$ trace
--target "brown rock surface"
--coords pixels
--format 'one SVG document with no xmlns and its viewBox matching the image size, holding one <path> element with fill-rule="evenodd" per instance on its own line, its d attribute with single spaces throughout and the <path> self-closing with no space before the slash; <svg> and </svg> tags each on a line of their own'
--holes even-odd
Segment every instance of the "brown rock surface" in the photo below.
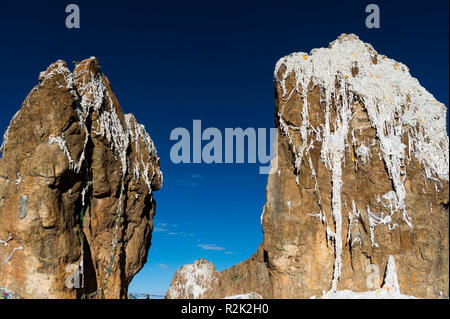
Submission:
<svg viewBox="0 0 450 319">
<path fill-rule="evenodd" d="M 0 287 L 14 293 L 23 298 L 75 298 L 102 290 L 104 298 L 125 298 L 130 281 L 145 263 L 150 245 L 156 204 L 151 193 L 161 187 L 162 179 L 156 150 L 144 127 L 138 124 L 132 115 L 124 115 L 107 79 L 101 72 L 96 58 L 89 58 L 78 64 L 72 74 L 64 61 L 57 61 L 39 75 L 39 82 L 27 96 L 21 108 L 13 118 L 4 138 L 0 163 L 0 254 Z"/>
<path fill-rule="evenodd" d="M 354 35 L 342 35 L 326 49 L 316 49 L 309 53 L 295 53 L 280 60 L 275 69 L 276 125 L 278 132 L 278 152 L 273 160 L 266 191 L 266 202 L 262 218 L 264 240 L 254 257 L 219 273 L 220 289 L 209 295 L 206 283 L 201 298 L 217 298 L 254 291 L 266 298 L 307 298 L 329 292 L 328 297 L 344 290 L 363 292 L 396 286 L 398 282 L 386 284 L 387 276 L 397 279 L 397 275 L 387 275 L 387 268 L 396 268 L 401 293 L 422 298 L 449 297 L 449 280 L 448 210 L 449 196 L 448 171 L 448 137 L 446 131 L 446 109 L 411 76 L 406 66 L 379 54 L 368 44 L 362 42 Z M 390 258 L 394 266 L 388 267 Z M 171 289 L 178 283 L 174 280 Z"/>
</svg>

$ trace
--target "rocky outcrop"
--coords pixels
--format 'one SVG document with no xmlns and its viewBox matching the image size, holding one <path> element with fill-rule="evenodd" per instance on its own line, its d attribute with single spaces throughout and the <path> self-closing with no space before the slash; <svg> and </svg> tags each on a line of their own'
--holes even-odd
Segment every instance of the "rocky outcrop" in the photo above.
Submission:
<svg viewBox="0 0 450 319">
<path fill-rule="evenodd" d="M 216 292 L 219 291 L 220 280 L 219 275 L 212 263 L 210 263 L 204 259 L 200 259 L 191 264 L 187 264 L 179 268 L 175 274 L 171 286 L 167 292 L 166 297 L 169 299 L 196 299 L 202 296 L 209 296 L 206 298 L 216 298 Z"/>
<path fill-rule="evenodd" d="M 275 70 L 276 126 L 278 130 L 277 156 L 273 159 L 266 192 L 267 198 L 262 217 L 264 237 L 258 262 L 246 261 L 221 272 L 221 289 L 216 297 L 222 297 L 226 294 L 242 294 L 253 290 L 266 298 L 355 297 L 379 296 L 396 298 L 408 295 L 423 298 L 448 297 L 449 275 L 448 215 L 449 191 L 449 141 L 446 130 L 446 106 L 440 103 L 411 76 L 406 66 L 377 53 L 372 46 L 359 40 L 357 36 L 343 34 L 327 48 L 315 49 L 309 53 L 295 53 L 279 60 Z M 240 285 L 222 274 L 231 273 L 241 277 Z"/>
<path fill-rule="evenodd" d="M 245 299 L 246 295 L 249 299 L 259 299 L 261 296 L 254 291 L 260 291 L 271 292 L 271 285 L 268 271 L 265 265 L 262 247 L 261 245 L 256 253 L 250 258 L 232 267 L 221 272 L 217 272 L 213 264 L 203 259 L 198 260 L 191 264 L 184 265 L 176 271 L 170 287 L 166 294 L 167 299 L 190 299 L 205 298 L 209 299 L 228 298 L 235 297 L 241 299 Z M 271 296 L 266 294 L 266 298 Z"/>
<path fill-rule="evenodd" d="M 96 58 L 89 58 L 76 65 L 72 74 L 63 60 L 52 63 L 39 77 L 39 82 L 27 96 L 21 108 L 14 117 L 4 137 L 0 164 L 0 288 L 22 298 L 78 298 L 82 297 L 111 298 L 125 298 L 130 280 L 143 266 L 146 260 L 151 241 L 155 203 L 152 192 L 159 189 L 162 183 L 162 175 L 159 168 L 159 158 L 153 143 L 142 125 L 138 124 L 132 114 L 125 115 L 112 91 L 109 81 L 101 72 Z"/>
</svg>

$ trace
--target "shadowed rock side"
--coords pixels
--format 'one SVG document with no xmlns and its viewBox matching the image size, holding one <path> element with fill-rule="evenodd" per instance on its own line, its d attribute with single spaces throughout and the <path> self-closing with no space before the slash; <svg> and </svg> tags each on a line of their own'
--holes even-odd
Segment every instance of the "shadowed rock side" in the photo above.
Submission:
<svg viewBox="0 0 450 319">
<path fill-rule="evenodd" d="M 64 61 L 57 61 L 39 75 L 39 82 L 27 96 L 21 108 L 14 117 L 4 137 L 0 162 L 0 288 L 22 298 L 74 298 L 87 297 L 125 298 L 131 278 L 144 266 L 150 245 L 156 204 L 151 192 L 160 189 L 162 182 L 162 175 L 159 168 L 159 159 L 152 141 L 142 125 L 138 124 L 132 115 L 124 115 L 107 78 L 101 73 L 96 57 L 79 62 L 72 74 Z"/>
<path fill-rule="evenodd" d="M 363 298 L 401 298 L 411 296 L 423 298 L 448 298 L 449 277 L 448 214 L 449 191 L 448 176 L 448 137 L 446 131 L 446 106 L 440 103 L 411 76 L 406 66 L 377 53 L 371 45 L 361 42 L 357 36 L 343 34 L 327 48 L 315 49 L 310 54 L 299 52 L 280 59 L 275 69 L 276 126 L 278 130 L 278 152 L 272 163 L 272 169 L 268 181 L 262 218 L 264 241 L 253 257 L 216 275 L 220 280 L 220 288 L 212 293 L 207 288 L 198 298 L 221 298 L 225 296 L 255 292 L 266 298 L 354 297 Z M 175 289 L 176 281 L 175 277 L 170 289 Z"/>
</svg>

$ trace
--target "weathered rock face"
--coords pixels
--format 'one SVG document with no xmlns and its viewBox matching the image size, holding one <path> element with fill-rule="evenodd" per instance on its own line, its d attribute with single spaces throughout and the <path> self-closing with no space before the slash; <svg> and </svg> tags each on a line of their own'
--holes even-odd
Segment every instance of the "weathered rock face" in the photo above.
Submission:
<svg viewBox="0 0 450 319">
<path fill-rule="evenodd" d="M 213 296 L 210 298 L 216 298 L 215 292 L 219 290 L 220 280 L 220 275 L 212 264 L 203 259 L 199 259 L 192 264 L 188 264 L 183 266 L 177 270 L 174 276 L 172 284 L 170 288 L 167 292 L 167 298 L 172 299 L 196 299 L 202 296 Z"/>
<path fill-rule="evenodd" d="M 221 272 L 242 275 L 242 283 L 238 285 L 222 276 L 221 289 L 231 295 L 254 291 L 266 298 L 308 298 L 326 293 L 324 297 L 351 296 L 343 290 L 366 293 L 358 296 L 381 296 L 401 297 L 400 293 L 423 298 L 448 297 L 449 255 L 448 234 L 449 172 L 449 142 L 446 130 L 446 107 L 440 103 L 411 76 L 406 66 L 377 53 L 370 45 L 362 42 L 354 35 L 342 35 L 327 48 L 315 49 L 309 54 L 296 52 L 278 61 L 275 71 L 276 107 L 276 125 L 278 129 L 278 155 L 273 159 L 266 192 L 267 199 L 262 218 L 264 237 L 260 263 L 246 261 Z"/>
<path fill-rule="evenodd" d="M 0 165 L 0 287 L 23 298 L 74 298 L 92 294 L 97 297 L 114 298 L 126 297 L 128 284 L 145 263 L 150 245 L 155 205 L 152 192 L 161 188 L 162 179 L 156 150 L 144 127 L 138 124 L 131 114 L 124 115 L 107 79 L 101 72 L 96 58 L 90 58 L 79 63 L 72 74 L 63 61 L 57 61 L 39 75 L 39 84 L 33 88 L 12 120 L 4 138 Z"/>
<path fill-rule="evenodd" d="M 259 299 L 259 294 L 255 291 L 260 291 L 271 292 L 271 284 L 268 271 L 264 262 L 262 246 L 260 246 L 256 253 L 250 258 L 232 267 L 221 272 L 217 272 L 213 264 L 203 259 L 198 260 L 191 264 L 184 265 L 176 271 L 170 287 L 165 296 L 169 299 L 195 299 L 199 298 L 216 299 L 239 295 L 250 294 L 247 296 L 253 296 L 252 299 Z M 266 298 L 271 296 L 266 293 Z"/>
</svg>

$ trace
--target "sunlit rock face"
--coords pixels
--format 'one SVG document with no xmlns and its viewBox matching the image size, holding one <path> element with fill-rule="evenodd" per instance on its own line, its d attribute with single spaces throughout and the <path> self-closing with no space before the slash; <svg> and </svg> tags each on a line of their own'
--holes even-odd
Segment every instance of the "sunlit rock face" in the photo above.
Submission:
<svg viewBox="0 0 450 319">
<path fill-rule="evenodd" d="M 100 71 L 97 59 L 92 57 L 77 64 L 74 71 L 70 72 L 65 62 L 57 61 L 39 75 L 39 82 L 27 96 L 21 108 L 14 117 L 4 137 L 0 164 L 0 288 L 22 298 L 70 298 L 89 297 L 122 298 L 126 296 L 129 283 L 146 261 L 152 233 L 155 204 L 152 192 L 161 188 L 162 176 L 159 167 L 159 158 L 153 143 L 143 126 L 138 124 L 131 114 L 125 115 L 112 91 L 109 81 Z"/>
<path fill-rule="evenodd" d="M 326 48 L 314 49 L 309 53 L 294 53 L 279 60 L 274 71 L 276 109 L 275 124 L 278 129 L 277 154 L 273 160 L 266 191 L 266 201 L 262 216 L 264 240 L 257 253 L 250 259 L 221 272 L 236 276 L 222 276 L 219 297 L 256 292 L 266 298 L 294 298 L 358 296 L 370 297 L 377 296 L 397 298 L 405 295 L 426 298 L 448 297 L 448 263 L 449 141 L 446 129 L 446 107 L 436 99 L 411 76 L 406 66 L 376 52 L 372 46 L 359 40 L 357 36 L 343 34 Z M 393 260 L 398 288 L 394 291 L 386 282 L 388 275 L 388 260 Z"/>
</svg>

